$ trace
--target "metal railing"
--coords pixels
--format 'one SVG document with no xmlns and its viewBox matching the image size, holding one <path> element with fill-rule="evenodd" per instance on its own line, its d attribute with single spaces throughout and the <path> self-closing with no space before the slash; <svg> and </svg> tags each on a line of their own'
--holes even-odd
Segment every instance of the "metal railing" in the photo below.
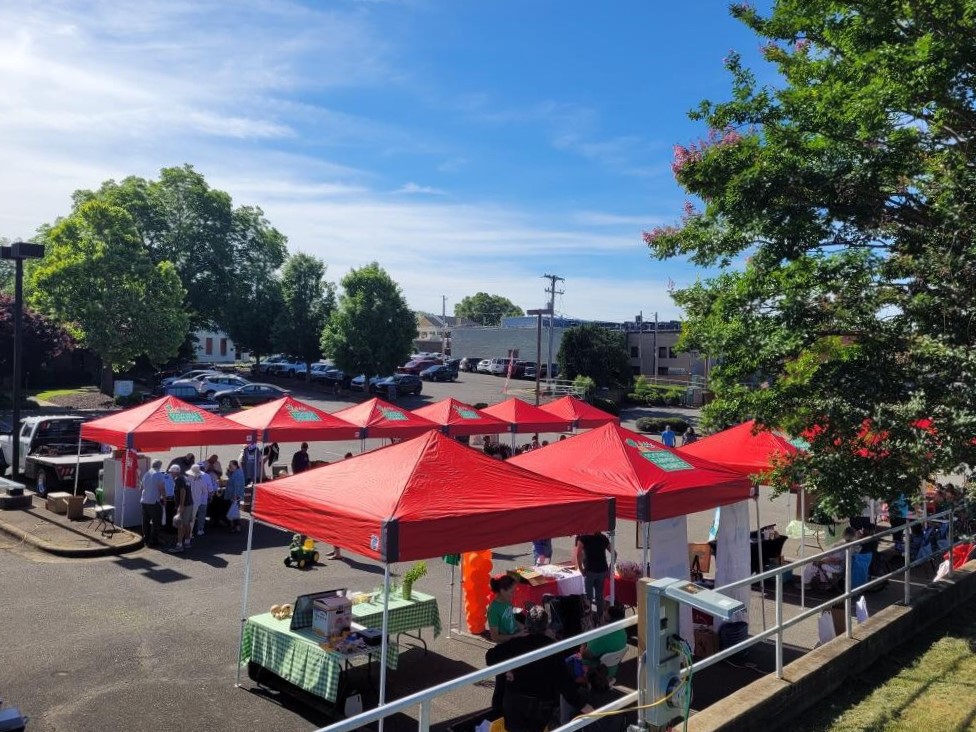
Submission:
<svg viewBox="0 0 976 732">
<path fill-rule="evenodd" d="M 952 508 L 934 515 L 908 521 L 902 526 L 888 529 L 799 560 L 716 588 L 722 594 L 739 587 L 759 583 L 764 593 L 766 580 L 773 579 L 775 583 L 775 624 L 682 670 L 682 677 L 699 672 L 770 638 L 775 637 L 775 673 L 778 679 L 783 677 L 783 633 L 791 627 L 844 601 L 845 608 L 845 636 L 852 637 L 851 609 L 853 597 L 902 574 L 904 586 L 903 602 L 906 606 L 911 604 L 911 569 L 930 561 L 944 552 L 950 553 L 949 576 L 952 577 L 952 549 L 961 542 L 954 539 L 954 512 Z M 412 694 L 320 729 L 315 732 L 350 732 L 370 723 L 382 720 L 395 714 L 418 708 L 418 732 L 429 732 L 431 721 L 431 703 L 436 698 L 562 651 L 575 651 L 582 644 L 617 630 L 635 625 L 639 619 L 634 615 L 627 618 L 557 642 L 513 659 L 476 671 Z M 844 555 L 844 593 L 803 611 L 788 619 L 783 618 L 783 576 L 808 564 L 836 557 L 842 550 Z M 904 544 L 904 562 L 898 568 L 852 588 L 851 583 L 852 556 L 864 545 L 901 534 Z M 910 557 L 912 528 L 942 521 L 948 521 L 947 546 L 914 559 Z M 633 691 L 594 711 L 595 714 L 621 710 L 638 701 L 640 691 Z M 571 732 L 589 725 L 598 719 L 584 716 L 558 728 L 552 732 Z"/>
</svg>

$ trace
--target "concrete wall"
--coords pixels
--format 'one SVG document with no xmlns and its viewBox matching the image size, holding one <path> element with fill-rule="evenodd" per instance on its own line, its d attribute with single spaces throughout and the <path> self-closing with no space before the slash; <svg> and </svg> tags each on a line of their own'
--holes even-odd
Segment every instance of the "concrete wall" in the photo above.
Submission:
<svg viewBox="0 0 976 732">
<path fill-rule="evenodd" d="M 528 361 L 537 361 L 537 328 L 504 328 L 482 327 L 453 328 L 451 342 L 451 353 L 453 357 L 499 358 L 506 357 L 511 349 L 517 349 L 519 353 L 518 358 Z M 555 363 L 565 328 L 555 327 L 553 333 L 552 359 Z M 542 349 L 541 362 L 546 363 L 548 354 L 548 331 L 543 327 L 542 336 Z"/>
<path fill-rule="evenodd" d="M 885 608 L 861 625 L 854 625 L 852 639 L 842 636 L 812 651 L 785 667 L 783 680 L 769 674 L 691 717 L 687 728 L 693 732 L 744 732 L 750 730 L 773 730 L 786 728 L 805 711 L 831 695 L 848 677 L 858 674 L 923 629 L 933 624 L 958 606 L 971 602 L 976 595 L 976 560 L 953 573 L 952 580 L 932 584 L 913 596 L 911 607 L 896 605 Z"/>
</svg>

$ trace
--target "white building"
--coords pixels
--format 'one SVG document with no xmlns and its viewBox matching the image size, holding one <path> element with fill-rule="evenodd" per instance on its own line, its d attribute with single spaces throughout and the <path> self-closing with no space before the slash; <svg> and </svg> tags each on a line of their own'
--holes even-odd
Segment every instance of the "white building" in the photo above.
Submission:
<svg viewBox="0 0 976 732">
<path fill-rule="evenodd" d="M 230 363 L 249 360 L 250 356 L 248 352 L 239 351 L 227 334 L 220 331 L 199 330 L 194 333 L 196 341 L 195 346 L 196 361 L 207 363 Z"/>
</svg>

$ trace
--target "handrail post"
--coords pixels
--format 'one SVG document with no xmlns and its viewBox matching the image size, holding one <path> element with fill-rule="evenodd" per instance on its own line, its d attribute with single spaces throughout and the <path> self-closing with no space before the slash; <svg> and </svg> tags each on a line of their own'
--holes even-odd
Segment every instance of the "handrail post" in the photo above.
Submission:
<svg viewBox="0 0 976 732">
<path fill-rule="evenodd" d="M 903 531 L 904 565 L 903 584 L 904 582 L 904 594 L 903 598 L 905 607 L 909 606 L 911 601 L 910 574 L 910 568 L 911 558 L 910 553 L 911 541 L 911 521 L 906 521 Z"/>
<path fill-rule="evenodd" d="M 783 678 L 783 579 L 783 573 L 781 572 L 776 574 L 775 594 L 775 620 L 777 628 L 776 645 L 776 676 L 779 680 Z"/>
<path fill-rule="evenodd" d="M 419 706 L 418 732 L 429 732 L 431 719 L 431 703 L 429 699 L 421 702 Z"/>
<path fill-rule="evenodd" d="M 949 564 L 948 575 L 949 579 L 953 577 L 954 553 L 954 506 L 950 504 L 949 513 L 948 535 L 947 533 L 948 542 Z"/>
<path fill-rule="evenodd" d="M 852 564 L 852 558 L 851 549 L 849 546 L 845 548 L 845 600 L 844 604 L 845 612 L 845 633 L 847 638 L 852 638 L 851 604 L 852 578 L 851 574 Z"/>
</svg>

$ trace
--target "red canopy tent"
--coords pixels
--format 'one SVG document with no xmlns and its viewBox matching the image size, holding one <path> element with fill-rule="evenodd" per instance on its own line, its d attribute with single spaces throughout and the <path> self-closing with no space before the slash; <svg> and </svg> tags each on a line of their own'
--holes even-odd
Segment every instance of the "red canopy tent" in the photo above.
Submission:
<svg viewBox="0 0 976 732">
<path fill-rule="evenodd" d="M 701 458 L 748 475 L 759 474 L 770 469 L 778 457 L 789 457 L 801 451 L 786 438 L 767 429 L 757 428 L 755 420 L 750 420 L 739 425 L 700 439 L 691 444 L 677 449 L 682 455 Z"/>
<path fill-rule="evenodd" d="M 284 442 L 298 442 L 306 440 L 351 440 L 360 438 L 361 429 L 329 413 L 287 396 L 281 399 L 230 415 L 227 419 L 257 431 L 263 442 L 279 441 Z"/>
<path fill-rule="evenodd" d="M 622 518 L 646 522 L 690 514 L 752 497 L 753 488 L 750 480 L 737 472 L 696 457 L 679 455 L 646 437 L 612 423 L 591 431 L 512 458 L 509 463 L 617 500 L 617 515 Z"/>
<path fill-rule="evenodd" d="M 170 396 L 166 396 L 139 406 L 83 424 L 81 430 L 81 438 L 124 448 L 149 452 L 167 450 L 177 447 L 196 445 L 218 445 L 242 443 L 254 437 L 254 429 L 209 412 Z"/>
<path fill-rule="evenodd" d="M 379 399 L 375 398 L 334 413 L 334 416 L 363 429 L 362 438 L 412 438 L 431 430 L 436 430 L 438 425 L 411 412 Z"/>
<path fill-rule="evenodd" d="M 541 409 L 565 421 L 572 422 L 577 428 L 595 428 L 610 423 L 619 424 L 618 418 L 583 401 L 571 396 L 566 396 L 542 406 Z"/>
<path fill-rule="evenodd" d="M 603 531 L 614 527 L 614 501 L 489 457 L 434 431 L 423 437 L 265 484 L 255 493 L 254 515 L 258 520 L 388 562 L 409 561 L 530 541 L 541 536 L 556 536 Z"/>
<path fill-rule="evenodd" d="M 481 412 L 508 423 L 512 432 L 521 433 L 558 432 L 570 431 L 573 427 L 573 420 L 555 416 L 551 413 L 514 397 L 486 408 Z"/>
<path fill-rule="evenodd" d="M 482 455 L 437 432 L 429 431 L 426 436 L 266 484 L 255 491 L 252 512 L 256 519 L 287 530 L 301 533 L 385 562 L 381 660 L 387 657 L 390 562 L 410 561 L 533 540 L 540 535 L 553 536 L 602 531 L 614 528 L 614 501 L 532 473 Z M 386 663 L 380 663 L 379 704 L 385 703 Z M 242 608 L 246 608 L 251 538 L 249 534 Z"/>
<path fill-rule="evenodd" d="M 508 424 L 501 420 L 453 398 L 448 398 L 433 404 L 413 410 L 413 414 L 424 418 L 441 426 L 444 433 L 450 436 L 466 436 L 482 434 L 496 434 L 510 431 Z"/>
</svg>

